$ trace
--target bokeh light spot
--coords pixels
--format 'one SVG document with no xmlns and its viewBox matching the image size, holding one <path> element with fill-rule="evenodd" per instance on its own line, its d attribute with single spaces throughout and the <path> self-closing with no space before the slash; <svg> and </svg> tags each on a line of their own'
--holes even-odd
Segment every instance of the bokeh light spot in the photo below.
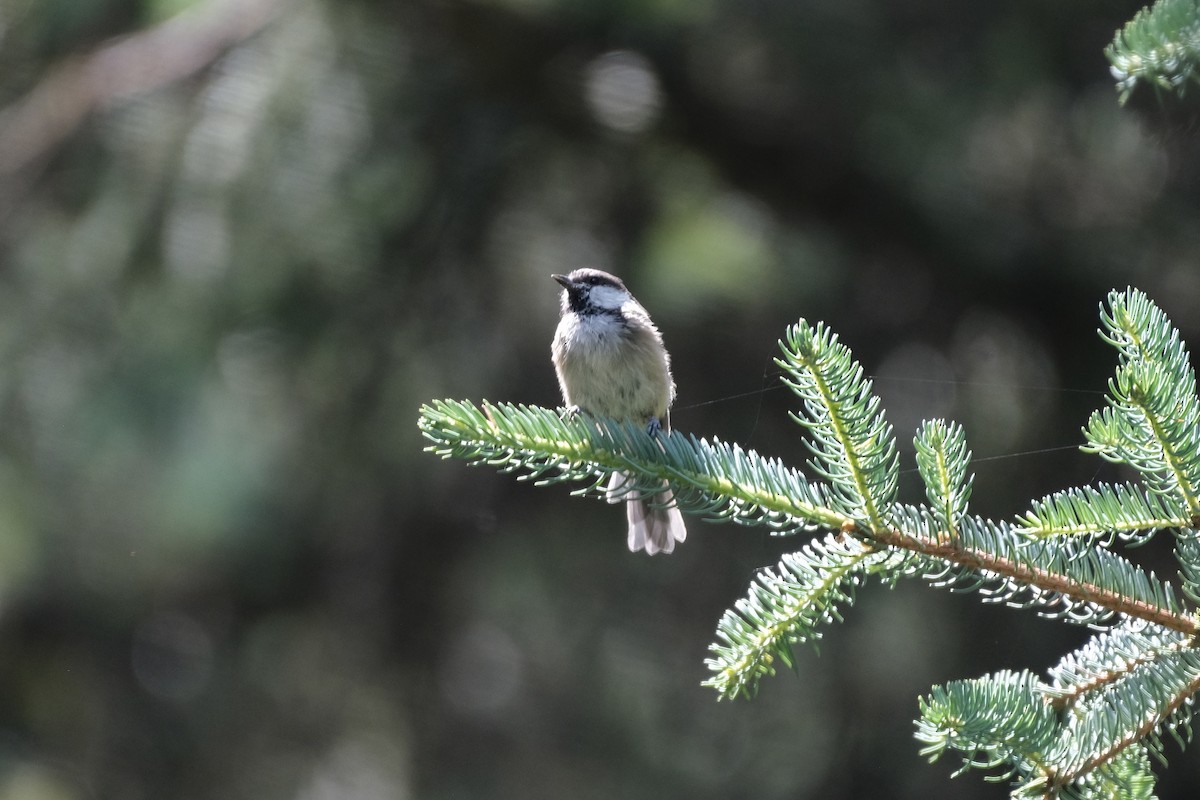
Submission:
<svg viewBox="0 0 1200 800">
<path fill-rule="evenodd" d="M 597 121 L 612 130 L 624 133 L 639 133 L 650 127 L 657 117 L 661 104 L 661 91 L 659 81 L 649 61 L 638 53 L 623 50 L 605 53 L 591 62 L 586 69 L 585 82 L 585 98 L 588 106 Z"/>
</svg>

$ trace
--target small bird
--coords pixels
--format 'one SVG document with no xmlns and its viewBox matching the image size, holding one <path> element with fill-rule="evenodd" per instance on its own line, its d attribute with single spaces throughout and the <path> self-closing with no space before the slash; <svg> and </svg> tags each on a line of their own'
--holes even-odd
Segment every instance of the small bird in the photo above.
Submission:
<svg viewBox="0 0 1200 800">
<path fill-rule="evenodd" d="M 551 277 L 562 286 L 561 317 L 552 342 L 552 359 L 567 408 L 617 420 L 634 420 L 646 425 L 651 436 L 669 430 L 668 411 L 676 393 L 670 369 L 670 360 L 660 333 L 643 307 L 637 302 L 619 278 L 600 270 L 583 268 L 566 275 L 555 274 Z M 676 542 L 685 541 L 686 531 L 680 510 L 673 505 L 673 494 L 664 482 L 664 489 L 649 501 L 640 498 L 627 500 L 628 546 L 633 553 L 644 549 L 647 554 L 672 553 Z M 623 487 L 632 477 L 615 471 L 608 484 L 607 497 L 612 504 L 624 499 Z"/>
</svg>

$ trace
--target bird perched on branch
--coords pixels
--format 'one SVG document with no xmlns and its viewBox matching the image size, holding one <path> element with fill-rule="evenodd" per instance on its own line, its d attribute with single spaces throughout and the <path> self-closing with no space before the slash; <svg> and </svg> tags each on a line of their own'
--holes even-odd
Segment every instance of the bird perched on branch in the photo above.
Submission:
<svg viewBox="0 0 1200 800">
<path fill-rule="evenodd" d="M 551 276 L 562 286 L 561 317 L 552 342 L 552 358 L 566 407 L 598 416 L 641 422 L 652 437 L 669 430 L 668 411 L 676 393 L 668 355 L 660 333 L 643 307 L 634 298 L 619 278 L 603 271 L 587 268 Z M 673 496 L 665 481 L 662 490 L 650 497 L 628 497 L 634 478 L 624 473 L 614 472 L 608 485 L 607 500 L 613 503 L 627 501 L 628 545 L 633 553 L 644 549 L 648 555 L 672 552 L 676 542 L 685 541 L 686 531 L 680 511 L 673 504 Z"/>
</svg>

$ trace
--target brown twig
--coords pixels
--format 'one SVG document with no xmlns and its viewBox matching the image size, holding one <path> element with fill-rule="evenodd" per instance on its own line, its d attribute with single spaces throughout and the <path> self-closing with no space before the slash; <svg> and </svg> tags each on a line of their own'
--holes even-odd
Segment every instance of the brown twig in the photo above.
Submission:
<svg viewBox="0 0 1200 800">
<path fill-rule="evenodd" d="M 1200 624 L 1194 616 L 1154 605 L 1098 585 L 1075 580 L 1064 574 L 1040 568 L 995 554 L 966 549 L 957 541 L 940 538 L 935 541 L 914 537 L 902 531 L 886 529 L 870 533 L 869 538 L 886 544 L 921 553 L 980 572 L 988 572 L 1010 578 L 1040 590 L 1054 592 L 1079 601 L 1093 604 L 1127 616 L 1145 620 L 1172 630 L 1189 635 L 1200 633 Z"/>
</svg>

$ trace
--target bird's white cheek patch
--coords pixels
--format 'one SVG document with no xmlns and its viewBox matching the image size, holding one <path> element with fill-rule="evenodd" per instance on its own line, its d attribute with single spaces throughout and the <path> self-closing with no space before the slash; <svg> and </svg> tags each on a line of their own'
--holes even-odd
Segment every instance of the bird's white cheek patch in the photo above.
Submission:
<svg viewBox="0 0 1200 800">
<path fill-rule="evenodd" d="M 590 299 L 593 305 L 600 308 L 610 310 L 616 310 L 621 308 L 624 303 L 629 297 L 628 293 L 613 287 L 607 286 L 594 286 L 590 291 Z"/>
</svg>

